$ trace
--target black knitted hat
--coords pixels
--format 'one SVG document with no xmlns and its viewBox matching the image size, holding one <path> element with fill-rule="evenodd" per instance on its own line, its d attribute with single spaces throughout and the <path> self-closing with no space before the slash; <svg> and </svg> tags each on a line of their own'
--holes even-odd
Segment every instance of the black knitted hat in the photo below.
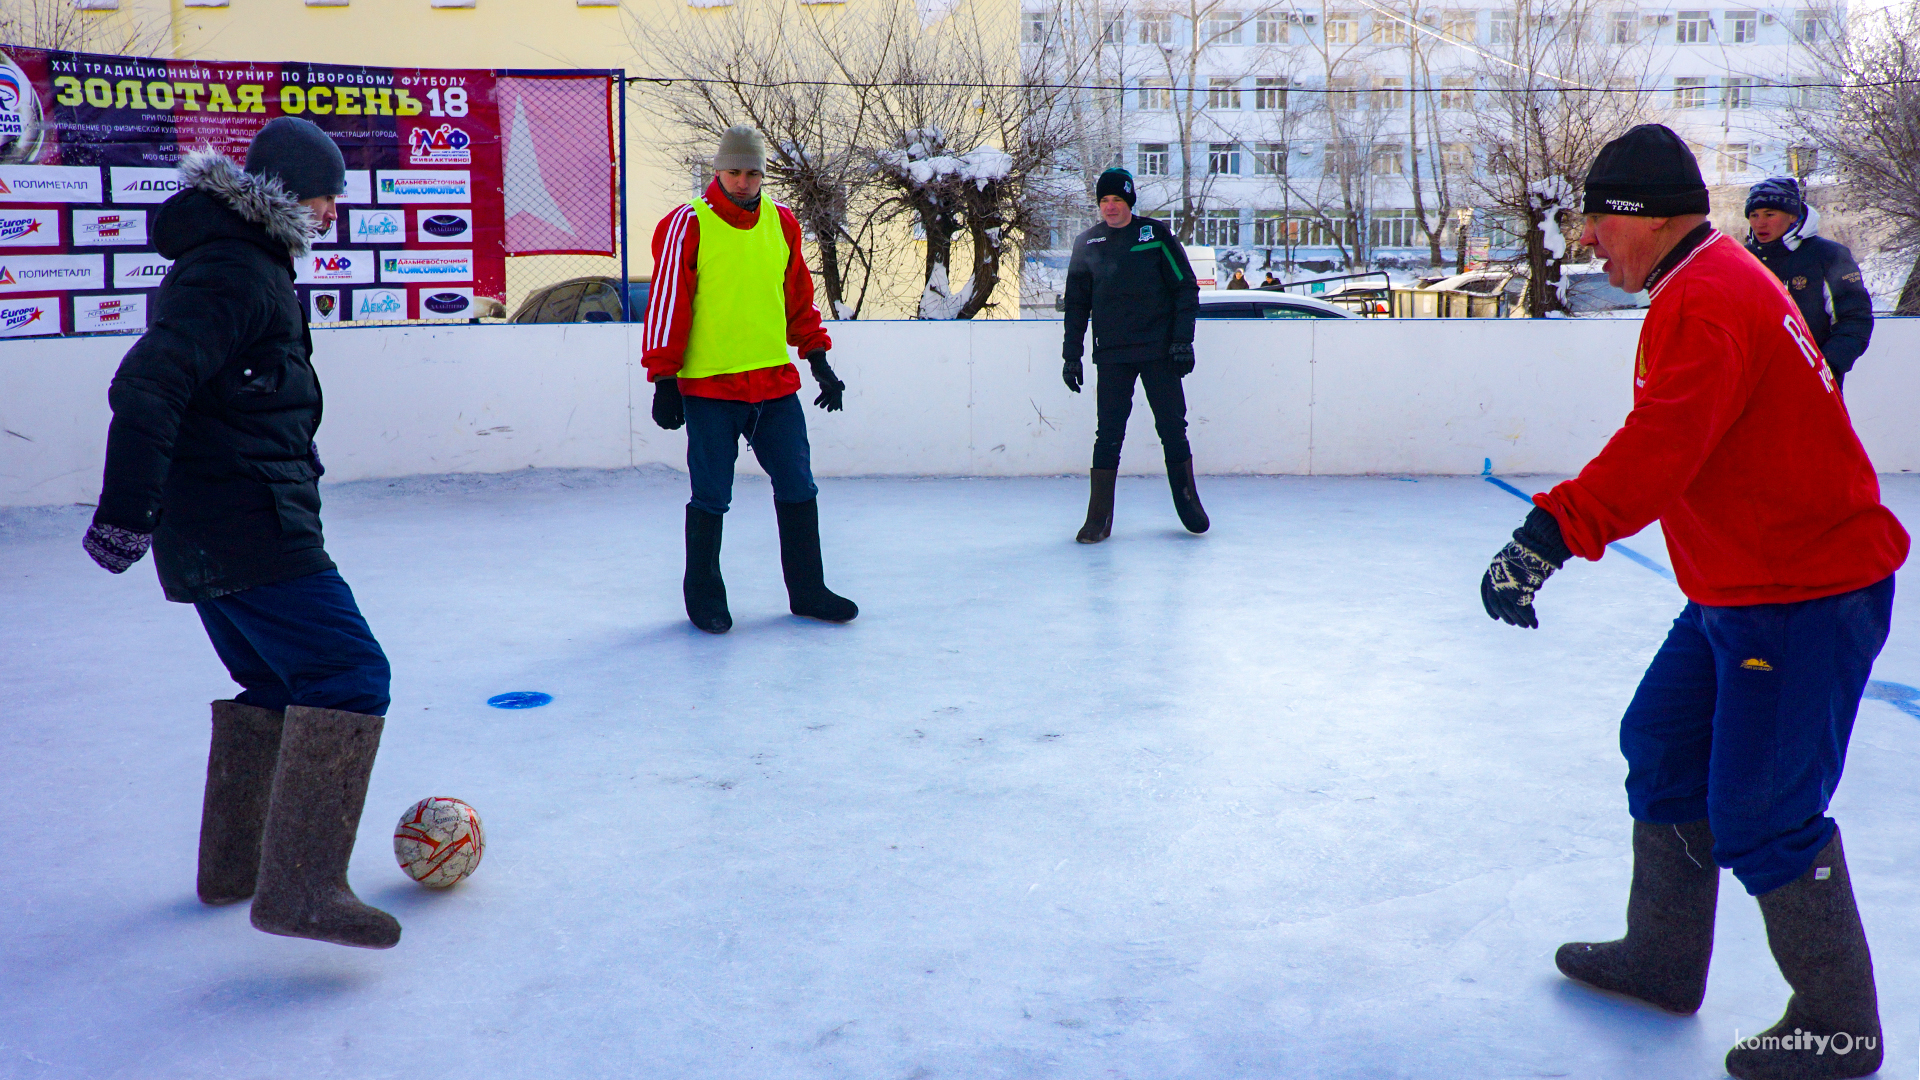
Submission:
<svg viewBox="0 0 1920 1080">
<path fill-rule="evenodd" d="M 1096 200 L 1111 195 L 1121 196 L 1130 208 L 1137 204 L 1133 174 L 1122 168 L 1114 167 L 1104 171 L 1098 179 L 1096 187 Z"/>
<path fill-rule="evenodd" d="M 248 149 L 245 165 L 246 172 L 268 178 L 278 178 L 288 194 L 299 200 L 328 195 L 344 195 L 346 191 L 344 159 L 340 149 L 322 129 L 306 119 L 283 116 L 269 121 L 255 136 Z"/>
<path fill-rule="evenodd" d="M 1665 217 L 1709 212 L 1709 194 L 1694 154 L 1677 134 L 1661 124 L 1639 125 L 1602 147 L 1587 175 L 1583 213 Z"/>
<path fill-rule="evenodd" d="M 1806 204 L 1797 181 L 1790 177 L 1773 177 L 1764 180 L 1752 187 L 1747 198 L 1744 212 L 1747 216 L 1759 209 L 1771 209 L 1781 211 L 1799 219 L 1806 218 Z"/>
</svg>

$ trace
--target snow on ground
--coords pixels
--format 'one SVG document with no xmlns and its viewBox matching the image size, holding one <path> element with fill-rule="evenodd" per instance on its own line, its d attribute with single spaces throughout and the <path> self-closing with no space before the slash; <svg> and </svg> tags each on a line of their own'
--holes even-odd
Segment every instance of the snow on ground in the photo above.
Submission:
<svg viewBox="0 0 1920 1080">
<path fill-rule="evenodd" d="M 1565 983 L 1550 962 L 1558 943 L 1619 933 L 1630 862 L 1616 719 L 1681 600 L 1671 582 L 1620 556 L 1568 568 L 1546 587 L 1538 633 L 1491 623 L 1476 598 L 1480 571 L 1525 512 L 1519 500 L 1478 479 L 1204 479 L 1213 533 L 1180 532 L 1161 480 L 1123 479 L 1113 540 L 1076 546 L 1084 480 L 838 480 L 821 485 L 829 581 L 863 606 L 859 621 L 837 628 L 785 615 L 766 482 L 742 477 L 724 558 L 737 628 L 719 639 L 691 630 L 680 611 L 682 477 L 621 471 L 368 482 L 328 488 L 329 544 L 395 662 L 395 700 L 352 873 L 358 890 L 404 922 L 401 946 L 376 954 L 253 932 L 244 907 L 203 908 L 191 891 L 209 700 L 232 692 L 189 609 L 162 601 L 148 564 L 110 578 L 79 551 L 85 509 L 0 513 L 0 972 L 0 1078 L 829 1077 L 1269 1078 L 1714 1077 L 1729 1042 L 1771 1024 L 1786 1002 L 1752 901 L 1726 877 L 1713 978 L 1700 1016 L 1674 1019 Z M 1878 964 L 1892 1078 L 1913 1078 L 1920 1004 L 1918 718 L 1884 701 L 1865 702 L 1837 803 Z M 468 799 L 484 817 L 491 847 L 476 876 L 445 894 L 420 890 L 394 867 L 387 835 L 403 809 L 428 794 Z M 1875 677 L 1920 686 L 1920 637 L 1908 600 Z M 546 709 L 493 711 L 485 698 L 510 689 L 553 693 Z M 1920 479 L 1890 478 L 1889 499 L 1908 521 L 1920 520 Z M 1630 543 L 1664 563 L 1657 536 Z"/>
</svg>

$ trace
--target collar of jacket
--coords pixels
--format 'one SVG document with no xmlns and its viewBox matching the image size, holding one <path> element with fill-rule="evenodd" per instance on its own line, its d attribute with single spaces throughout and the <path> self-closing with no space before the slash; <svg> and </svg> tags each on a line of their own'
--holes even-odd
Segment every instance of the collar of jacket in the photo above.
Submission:
<svg viewBox="0 0 1920 1080">
<path fill-rule="evenodd" d="M 1662 258 L 1648 276 L 1643 289 L 1651 291 L 1683 261 L 1711 237 L 1714 231 L 1710 222 L 1703 222 L 1685 236 L 1669 253 Z"/>
<path fill-rule="evenodd" d="M 757 225 L 760 209 L 770 204 L 763 190 L 759 207 L 753 210 L 747 210 L 740 207 L 729 198 L 716 177 L 703 195 L 704 202 L 727 224 L 740 229 L 750 229 Z"/>
<path fill-rule="evenodd" d="M 290 258 L 304 257 L 310 250 L 312 215 L 283 187 L 279 178 L 265 178 L 248 173 L 224 154 L 208 149 L 189 153 L 180 163 L 179 172 L 187 186 L 203 191 L 222 201 L 244 219 L 261 227 L 272 240 L 284 244 Z"/>
</svg>

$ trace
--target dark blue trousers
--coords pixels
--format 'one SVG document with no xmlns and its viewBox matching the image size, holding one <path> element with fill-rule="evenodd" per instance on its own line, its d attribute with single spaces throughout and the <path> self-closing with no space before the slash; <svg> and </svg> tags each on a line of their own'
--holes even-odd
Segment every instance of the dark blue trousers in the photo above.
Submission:
<svg viewBox="0 0 1920 1080">
<path fill-rule="evenodd" d="M 1659 825 L 1709 819 L 1717 864 L 1730 868 L 1752 896 L 1766 893 L 1801 876 L 1833 835 L 1835 824 L 1824 814 L 1842 774 L 1850 733 L 1871 667 L 1888 635 L 1895 582 L 1889 577 L 1871 587 L 1811 601 L 1739 607 L 1686 605 L 1644 676 L 1621 725 L 1620 744 L 1630 768 L 1626 785 L 1632 817 Z"/>
<path fill-rule="evenodd" d="M 281 709 L 294 705 L 384 716 L 389 706 L 390 666 L 339 571 L 331 569 L 298 578 L 245 590 L 195 604 L 213 646 L 232 676 L 244 689 L 234 700 L 264 709 Z"/>
<path fill-rule="evenodd" d="M 690 396 L 684 397 L 692 507 L 713 514 L 725 514 L 730 506 L 739 441 L 743 436 L 770 477 L 776 502 L 799 503 L 814 499 L 817 493 L 810 467 L 810 446 L 798 393 L 756 403 Z"/>
<path fill-rule="evenodd" d="M 1117 469 L 1133 405 L 1135 380 L 1143 386 L 1162 445 L 1165 462 L 1171 467 L 1193 459 L 1186 431 L 1186 407 L 1182 379 L 1168 360 L 1133 363 L 1096 363 L 1097 428 L 1092 461 L 1093 469 Z"/>
</svg>

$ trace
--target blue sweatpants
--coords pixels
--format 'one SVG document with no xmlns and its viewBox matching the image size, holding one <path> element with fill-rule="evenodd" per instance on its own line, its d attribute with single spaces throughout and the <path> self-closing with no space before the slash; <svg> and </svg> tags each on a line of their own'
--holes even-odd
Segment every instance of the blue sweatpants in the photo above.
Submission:
<svg viewBox="0 0 1920 1080">
<path fill-rule="evenodd" d="M 1621 724 L 1620 745 L 1629 767 L 1626 785 L 1632 817 L 1652 824 L 1676 824 L 1707 818 L 1715 839 L 1713 855 L 1719 865 L 1730 868 L 1752 896 L 1766 893 L 1801 876 L 1836 830 L 1825 812 L 1842 773 L 1850 735 L 1871 666 L 1888 636 L 1895 582 L 1891 576 L 1873 586 L 1804 602 L 1733 607 L 1688 603 L 1646 672 Z"/>
<path fill-rule="evenodd" d="M 770 477 L 776 502 L 801 503 L 814 499 L 818 492 L 810 469 L 810 448 L 803 411 L 797 393 L 757 403 L 690 396 L 684 397 L 692 507 L 709 513 L 725 514 L 730 506 L 739 441 L 743 436 Z"/>
<path fill-rule="evenodd" d="M 331 569 L 287 581 L 261 586 L 195 604 L 210 640 L 234 681 L 245 689 L 234 699 L 244 704 L 275 710 L 294 705 L 384 716 L 389 706 L 390 665 L 339 572 Z"/>
</svg>

